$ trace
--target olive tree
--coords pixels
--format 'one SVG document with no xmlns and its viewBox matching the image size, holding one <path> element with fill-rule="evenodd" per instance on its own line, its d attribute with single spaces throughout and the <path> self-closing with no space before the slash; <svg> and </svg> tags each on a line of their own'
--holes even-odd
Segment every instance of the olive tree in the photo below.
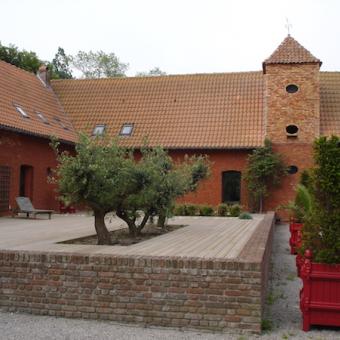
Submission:
<svg viewBox="0 0 340 340">
<path fill-rule="evenodd" d="M 186 158 L 181 164 L 175 164 L 165 151 L 160 148 L 142 148 L 141 153 L 141 158 L 136 160 L 133 151 L 119 146 L 115 141 L 106 141 L 99 138 L 91 138 L 81 134 L 75 149 L 76 153 L 74 156 L 65 152 L 57 154 L 59 164 L 55 172 L 55 179 L 58 184 L 60 198 L 67 204 L 85 204 L 93 210 L 95 218 L 95 227 L 98 238 L 98 244 L 111 244 L 110 234 L 105 225 L 105 215 L 109 212 L 113 212 L 127 223 L 131 235 L 136 236 L 140 234 L 150 216 L 155 213 L 165 214 L 174 203 L 176 198 L 196 188 L 198 181 L 208 175 L 208 164 L 205 157 Z M 53 147 L 57 150 L 58 146 L 55 142 Z"/>
</svg>

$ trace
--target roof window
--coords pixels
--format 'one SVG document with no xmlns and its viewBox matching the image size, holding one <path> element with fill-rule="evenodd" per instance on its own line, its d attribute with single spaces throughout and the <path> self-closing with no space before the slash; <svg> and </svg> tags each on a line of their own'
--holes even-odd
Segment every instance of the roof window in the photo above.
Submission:
<svg viewBox="0 0 340 340">
<path fill-rule="evenodd" d="M 105 131 L 105 127 L 107 127 L 103 124 L 98 124 L 98 126 L 97 124 L 93 130 L 92 135 L 95 136 L 99 136 L 103 135 Z"/>
<path fill-rule="evenodd" d="M 120 135 L 125 136 L 130 136 L 132 134 L 133 130 L 133 124 L 128 123 L 124 123 L 120 131 Z"/>
<path fill-rule="evenodd" d="M 18 113 L 19 112 L 23 118 L 30 118 L 29 116 L 20 106 L 14 105 Z"/>
<path fill-rule="evenodd" d="M 60 120 L 60 118 L 55 116 L 54 119 L 63 129 L 68 130 L 70 129 Z"/>
<path fill-rule="evenodd" d="M 47 119 L 44 115 L 43 113 L 39 112 L 36 111 L 36 113 L 39 118 L 43 123 L 48 124 L 49 124 L 48 120 Z"/>
</svg>

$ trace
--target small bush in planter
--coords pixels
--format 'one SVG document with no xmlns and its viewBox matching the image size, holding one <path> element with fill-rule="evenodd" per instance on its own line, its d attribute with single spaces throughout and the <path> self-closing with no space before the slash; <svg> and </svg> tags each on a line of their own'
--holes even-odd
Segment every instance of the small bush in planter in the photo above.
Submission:
<svg viewBox="0 0 340 340">
<path fill-rule="evenodd" d="M 231 205 L 229 209 L 230 215 L 232 217 L 238 217 L 240 214 L 242 210 L 242 209 L 241 205 L 237 204 L 232 204 L 234 205 Z"/>
<path fill-rule="evenodd" d="M 228 216 L 229 212 L 229 208 L 227 204 L 223 203 L 221 204 L 219 204 L 217 208 L 217 215 L 223 217 Z"/>
<path fill-rule="evenodd" d="M 199 214 L 202 216 L 213 216 L 214 214 L 214 210 L 212 206 L 207 205 L 203 205 L 199 207 Z"/>
<path fill-rule="evenodd" d="M 340 141 L 339 137 L 333 136 L 330 138 L 322 137 L 315 141 L 314 146 L 314 154 L 316 166 L 312 173 L 311 180 L 312 194 L 314 203 L 314 207 L 310 215 L 306 220 L 303 231 L 303 243 L 302 252 L 306 249 L 312 250 L 313 256 L 313 261 L 322 263 L 335 264 L 340 264 Z"/>
</svg>

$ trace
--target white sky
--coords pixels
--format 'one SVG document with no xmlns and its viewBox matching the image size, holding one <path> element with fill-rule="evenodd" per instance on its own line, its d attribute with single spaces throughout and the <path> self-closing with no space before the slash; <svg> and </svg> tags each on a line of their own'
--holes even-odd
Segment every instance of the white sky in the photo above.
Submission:
<svg viewBox="0 0 340 340">
<path fill-rule="evenodd" d="M 244 71 L 260 70 L 264 59 L 268 57 L 287 35 L 285 25 L 287 16 L 292 25 L 291 35 L 323 62 L 322 70 L 340 70 L 340 1 L 336 0 L 237 0 L 72 0 L 0 0 L 0 42 L 5 45 L 12 43 L 20 48 L 35 51 L 41 59 L 52 60 L 59 46 L 63 47 L 68 54 L 74 54 L 79 50 L 102 50 L 108 53 L 113 52 L 123 61 L 130 64 L 128 75 L 133 75 L 139 71 L 146 71 L 156 66 L 169 74 Z"/>
</svg>

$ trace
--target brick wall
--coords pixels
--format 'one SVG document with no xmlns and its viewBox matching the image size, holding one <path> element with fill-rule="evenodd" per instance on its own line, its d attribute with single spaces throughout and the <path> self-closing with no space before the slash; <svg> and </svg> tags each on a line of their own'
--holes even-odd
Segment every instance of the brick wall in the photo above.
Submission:
<svg viewBox="0 0 340 340">
<path fill-rule="evenodd" d="M 3 130 L 0 130 L 0 165 L 10 167 L 10 203 L 11 207 L 15 207 L 15 198 L 19 196 L 20 170 L 21 165 L 28 165 L 33 167 L 33 176 L 32 199 L 33 204 L 36 208 L 47 209 L 53 209 L 58 210 L 58 203 L 56 200 L 55 186 L 47 182 L 47 169 L 55 167 L 57 163 L 54 152 L 49 145 L 49 141 L 45 139 L 16 133 Z"/>
<path fill-rule="evenodd" d="M 247 163 L 247 158 L 250 151 L 248 150 L 194 150 L 196 151 L 186 150 L 181 151 L 178 150 L 174 151 L 170 151 L 170 155 L 176 160 L 181 160 L 186 154 L 190 156 L 194 154 L 207 154 L 211 163 L 211 176 L 207 179 L 201 182 L 196 192 L 187 195 L 180 199 L 180 202 L 191 202 L 197 204 L 208 204 L 216 206 L 222 202 L 222 174 L 224 171 L 235 170 L 243 173 Z M 241 204 L 246 207 L 248 206 L 248 196 L 246 184 L 242 179 L 241 184 Z"/>
<path fill-rule="evenodd" d="M 261 223 L 237 260 L 231 261 L 216 259 L 205 260 L 197 258 L 172 258 L 125 256 L 62 254 L 4 251 L 0 251 L 0 307 L 4 310 L 56 316 L 92 319 L 101 319 L 161 326 L 169 326 L 200 329 L 260 333 L 261 320 L 271 245 L 271 235 L 273 214 L 268 214 L 267 218 Z"/>
<path fill-rule="evenodd" d="M 320 105 L 319 64 L 289 64 L 267 65 L 265 78 L 266 86 L 265 100 L 266 106 L 265 112 L 266 122 L 266 135 L 271 139 L 273 143 L 287 143 L 291 144 L 300 143 L 312 143 L 316 137 L 320 135 Z M 298 136 L 287 138 L 286 130 L 286 126 L 293 124 L 299 127 Z M 296 84 L 300 89 L 295 93 L 287 93 L 286 88 L 290 84 Z"/>
</svg>

